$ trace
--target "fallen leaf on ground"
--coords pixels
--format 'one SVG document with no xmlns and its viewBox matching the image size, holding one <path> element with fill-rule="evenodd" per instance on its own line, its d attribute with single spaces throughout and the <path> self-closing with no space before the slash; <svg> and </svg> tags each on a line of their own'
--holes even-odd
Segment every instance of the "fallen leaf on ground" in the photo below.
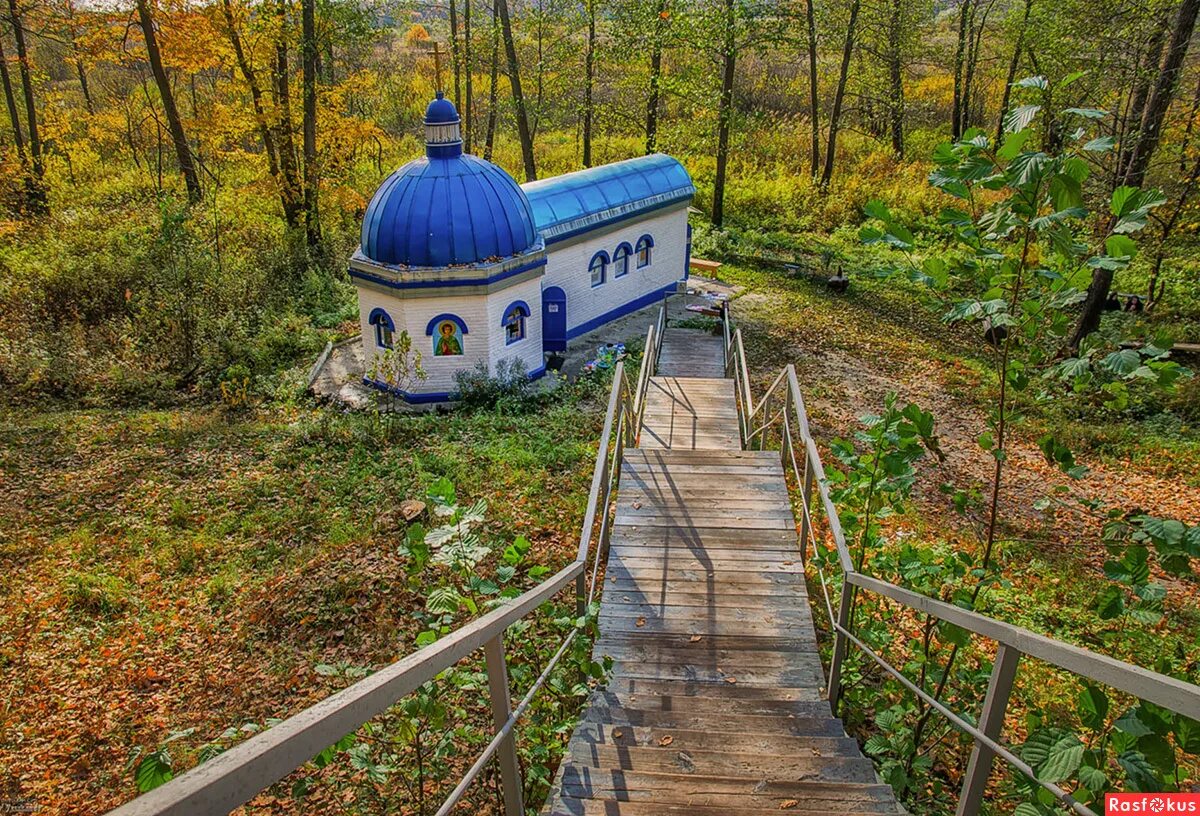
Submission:
<svg viewBox="0 0 1200 816">
<path fill-rule="evenodd" d="M 668 735 L 661 738 L 659 742 L 660 746 L 667 746 L 671 745 L 673 741 L 673 736 Z"/>
<path fill-rule="evenodd" d="M 635 625 L 638 627 L 642 627 L 645 625 L 646 621 L 644 617 L 639 617 L 636 621 Z"/>
<path fill-rule="evenodd" d="M 698 642 L 702 640 L 702 635 L 696 634 L 691 636 L 690 642 Z"/>
<path fill-rule="evenodd" d="M 795 808 L 798 804 L 798 800 L 793 799 L 789 799 L 784 801 L 780 803 L 780 809 L 790 809 Z"/>
<path fill-rule="evenodd" d="M 737 679 L 734 677 L 726 677 L 725 680 L 726 683 L 735 684 L 737 683 Z"/>
</svg>

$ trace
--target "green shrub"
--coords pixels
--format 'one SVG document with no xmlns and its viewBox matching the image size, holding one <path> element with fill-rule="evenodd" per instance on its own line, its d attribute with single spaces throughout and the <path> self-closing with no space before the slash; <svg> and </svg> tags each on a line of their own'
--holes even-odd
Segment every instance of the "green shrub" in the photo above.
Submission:
<svg viewBox="0 0 1200 816">
<path fill-rule="evenodd" d="M 498 362 L 494 376 L 490 374 L 487 365 L 481 361 L 472 369 L 456 372 L 455 381 L 459 400 L 465 406 L 476 408 L 493 408 L 502 402 L 509 407 L 518 407 L 529 399 L 534 389 L 524 362 L 517 358 L 509 358 Z"/>
</svg>

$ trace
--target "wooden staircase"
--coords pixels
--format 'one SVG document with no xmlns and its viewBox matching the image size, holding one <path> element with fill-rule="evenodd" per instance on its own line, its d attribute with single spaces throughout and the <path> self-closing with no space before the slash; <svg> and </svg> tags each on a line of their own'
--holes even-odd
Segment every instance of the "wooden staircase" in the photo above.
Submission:
<svg viewBox="0 0 1200 816">
<path fill-rule="evenodd" d="M 583 718 L 571 738 L 543 814 L 547 816 L 589 815 L 802 813 L 807 814 L 894 814 L 900 812 L 889 787 L 878 782 L 872 766 L 829 710 L 801 562 L 797 557 L 795 521 L 778 452 L 741 451 L 733 380 L 723 379 L 722 341 L 697 330 L 668 329 L 658 371 L 648 388 L 639 448 L 627 450 L 622 466 L 595 653 L 615 660 L 611 682 L 593 693 Z"/>
</svg>

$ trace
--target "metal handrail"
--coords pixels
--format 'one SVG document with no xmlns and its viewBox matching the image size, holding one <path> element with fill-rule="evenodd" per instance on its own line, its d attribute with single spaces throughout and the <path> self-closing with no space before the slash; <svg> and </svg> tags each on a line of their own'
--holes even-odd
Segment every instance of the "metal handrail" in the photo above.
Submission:
<svg viewBox="0 0 1200 816">
<path fill-rule="evenodd" d="M 835 613 L 826 572 L 819 559 L 813 559 L 834 638 L 826 695 L 835 707 L 839 699 L 841 667 L 849 644 L 855 646 L 974 742 L 957 807 L 957 816 L 977 816 L 994 758 L 998 756 L 1080 816 L 1098 816 L 1057 785 L 1038 780 L 1032 768 L 1000 741 L 1004 717 L 1021 655 L 1028 656 L 1195 719 L 1200 718 L 1200 686 L 1075 646 L 858 572 L 847 547 L 836 509 L 830 497 L 820 454 L 812 437 L 794 366 L 785 366 L 755 404 L 750 388 L 741 329 L 733 327 L 727 313 L 724 327 L 726 372 L 735 379 L 744 447 L 765 450 L 769 430 L 778 426 L 781 458 L 799 490 L 801 513 L 799 539 L 801 562 L 809 566 L 808 547 L 818 548 L 811 506 L 815 491 L 843 578 L 838 608 Z M 850 623 L 855 588 L 884 596 L 916 612 L 927 614 L 997 643 L 997 655 L 976 727 L 913 682 L 852 633 Z M 783 399 L 783 410 L 771 412 L 771 403 Z"/>
<path fill-rule="evenodd" d="M 649 329 L 646 354 L 635 387 L 631 389 L 622 360 L 615 367 L 576 558 L 549 579 L 420 650 L 397 661 L 110 812 L 108 816 L 190 816 L 228 813 L 246 802 L 476 650 L 484 648 L 495 735 L 440 808 L 439 816 L 450 812 L 490 760 L 499 759 L 506 816 L 523 816 L 522 786 L 515 742 L 515 726 L 580 631 L 573 628 L 516 707 L 512 707 L 502 635 L 574 581 L 578 613 L 581 617 L 597 593 L 599 564 L 608 549 L 611 509 L 625 447 L 636 443 L 646 389 L 655 369 L 666 322 L 666 301 Z M 589 583 L 588 556 L 591 550 L 593 559 Z"/>
</svg>

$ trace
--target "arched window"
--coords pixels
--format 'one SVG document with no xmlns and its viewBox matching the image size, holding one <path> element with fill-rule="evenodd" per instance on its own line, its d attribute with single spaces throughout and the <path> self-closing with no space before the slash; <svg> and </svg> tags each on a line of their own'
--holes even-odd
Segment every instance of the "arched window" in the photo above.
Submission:
<svg viewBox="0 0 1200 816">
<path fill-rule="evenodd" d="M 368 323 L 374 327 L 377 347 L 389 349 L 393 348 L 393 337 L 395 329 L 394 321 L 386 311 L 380 308 L 376 308 L 370 313 Z"/>
<path fill-rule="evenodd" d="M 600 251 L 593 256 L 589 264 L 589 269 L 592 288 L 602 285 L 605 281 L 607 273 L 607 266 L 609 262 L 609 258 L 606 252 Z"/>
<path fill-rule="evenodd" d="M 529 306 L 523 301 L 516 301 L 507 308 L 503 315 L 502 322 L 505 332 L 506 345 L 512 344 L 524 339 L 526 335 L 526 321 L 530 314 Z"/>
<path fill-rule="evenodd" d="M 632 249 L 628 243 L 622 242 L 616 249 L 612 257 L 613 273 L 613 278 L 619 278 L 629 273 L 629 259 L 632 254 Z"/>
<path fill-rule="evenodd" d="M 637 265 L 639 269 L 650 265 L 651 261 L 651 249 L 654 244 L 653 238 L 647 234 L 639 238 L 636 245 Z"/>
<path fill-rule="evenodd" d="M 463 356 L 465 347 L 465 336 L 468 331 L 466 324 L 460 317 L 447 313 L 443 313 L 432 318 L 427 325 L 426 335 L 432 338 L 434 356 Z"/>
</svg>

